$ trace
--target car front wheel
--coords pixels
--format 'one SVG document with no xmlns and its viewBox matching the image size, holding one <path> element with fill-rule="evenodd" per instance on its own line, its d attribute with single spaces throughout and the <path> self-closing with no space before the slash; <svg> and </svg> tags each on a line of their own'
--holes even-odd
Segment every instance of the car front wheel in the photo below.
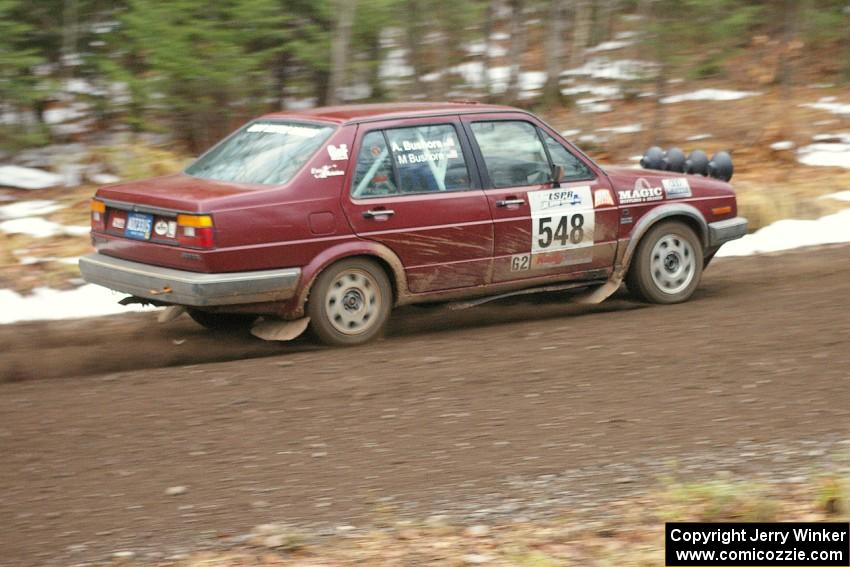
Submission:
<svg viewBox="0 0 850 567">
<path fill-rule="evenodd" d="M 392 289 L 385 271 L 376 262 L 366 259 L 354 258 L 337 262 L 321 273 L 315 282 L 308 301 L 307 310 L 311 320 L 311 329 L 318 339 L 327 344 L 338 346 L 352 346 L 365 343 L 380 333 L 388 320 L 392 305 Z"/>
<path fill-rule="evenodd" d="M 669 304 L 682 302 L 689 299 L 699 284 L 703 268 L 703 253 L 700 241 L 692 229 L 683 223 L 675 221 L 658 223 L 642 238 L 629 269 L 627 280 L 628 290 L 639 299 L 652 303 Z"/>
</svg>

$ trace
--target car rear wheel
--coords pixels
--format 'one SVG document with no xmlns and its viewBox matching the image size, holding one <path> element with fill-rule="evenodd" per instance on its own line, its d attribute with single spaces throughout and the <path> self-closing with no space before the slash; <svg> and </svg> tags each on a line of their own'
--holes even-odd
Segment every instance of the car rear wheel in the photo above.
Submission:
<svg viewBox="0 0 850 567">
<path fill-rule="evenodd" d="M 683 223 L 675 221 L 661 222 L 652 228 L 641 240 L 636 253 L 631 263 L 627 277 L 628 290 L 639 299 L 652 303 L 669 304 L 682 302 L 689 299 L 699 284 L 703 268 L 703 253 L 700 241 L 692 229 Z"/>
<path fill-rule="evenodd" d="M 392 305 L 392 289 L 385 271 L 376 262 L 366 259 L 354 258 L 333 264 L 319 275 L 311 291 L 307 307 L 313 333 L 324 343 L 337 346 L 351 346 L 365 343 L 380 333 L 388 320 Z"/>
<path fill-rule="evenodd" d="M 249 329 L 253 323 L 257 320 L 258 316 L 249 314 L 209 312 L 190 308 L 186 311 L 194 321 L 210 330 L 217 331 L 243 331 Z"/>
</svg>

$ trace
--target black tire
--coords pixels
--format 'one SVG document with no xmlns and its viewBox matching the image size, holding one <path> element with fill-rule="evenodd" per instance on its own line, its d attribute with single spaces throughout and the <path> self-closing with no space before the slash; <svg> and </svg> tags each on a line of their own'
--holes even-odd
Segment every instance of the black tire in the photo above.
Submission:
<svg viewBox="0 0 850 567">
<path fill-rule="evenodd" d="M 340 261 L 328 267 L 319 275 L 311 290 L 307 306 L 307 313 L 311 320 L 310 325 L 313 334 L 323 343 L 334 346 L 353 346 L 366 343 L 381 333 L 389 317 L 393 302 L 392 286 L 384 269 L 377 262 L 364 258 L 353 258 Z"/>
<path fill-rule="evenodd" d="M 626 281 L 629 290 L 637 299 L 651 303 L 662 304 L 671 304 L 683 302 L 690 298 L 699 284 L 704 265 L 702 244 L 692 229 L 684 223 L 676 221 L 665 221 L 653 226 L 641 240 L 629 268 Z"/>
<path fill-rule="evenodd" d="M 194 321 L 207 329 L 215 331 L 247 331 L 259 316 L 249 314 L 208 312 L 190 308 L 186 311 Z"/>
</svg>

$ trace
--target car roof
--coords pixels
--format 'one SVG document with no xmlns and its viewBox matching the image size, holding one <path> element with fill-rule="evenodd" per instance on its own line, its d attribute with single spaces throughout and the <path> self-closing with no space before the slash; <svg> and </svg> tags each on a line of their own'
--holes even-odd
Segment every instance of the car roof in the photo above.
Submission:
<svg viewBox="0 0 850 567">
<path fill-rule="evenodd" d="M 452 114 L 482 113 L 487 112 L 526 112 L 509 106 L 487 104 L 472 102 L 423 102 L 421 103 L 386 103 L 351 105 L 322 107 L 292 111 L 286 111 L 268 114 L 262 117 L 267 119 L 294 118 L 305 120 L 312 120 L 344 124 L 375 120 L 412 118 Z"/>
</svg>

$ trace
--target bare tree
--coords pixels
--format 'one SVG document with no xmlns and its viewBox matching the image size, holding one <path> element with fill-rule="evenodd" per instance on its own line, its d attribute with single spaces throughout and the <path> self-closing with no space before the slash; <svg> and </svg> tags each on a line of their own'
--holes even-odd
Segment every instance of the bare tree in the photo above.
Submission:
<svg viewBox="0 0 850 567">
<path fill-rule="evenodd" d="M 507 101 L 514 102 L 518 99 L 520 87 L 520 78 L 522 66 L 522 59 L 526 46 L 526 38 L 524 16 L 524 0 L 510 0 L 511 11 L 509 59 L 509 71 L 508 86 L 506 94 Z"/>
<path fill-rule="evenodd" d="M 331 70 L 328 89 L 328 104 L 338 104 L 341 100 L 341 89 L 345 84 L 348 70 L 349 50 L 352 30 L 355 14 L 356 0 L 338 0 L 337 5 L 337 16 L 331 50 L 332 52 Z"/>
<path fill-rule="evenodd" d="M 69 77 L 73 76 L 73 67 L 72 60 L 76 55 L 78 44 L 79 10 L 78 0 L 64 0 L 62 14 L 63 23 L 62 27 L 61 68 L 65 76 Z"/>
<path fill-rule="evenodd" d="M 565 8 L 566 0 L 549 0 L 548 22 L 546 40 L 546 64 L 547 78 L 543 94 L 545 104 L 550 105 L 560 102 L 561 97 L 560 86 L 560 76 L 563 66 L 563 39 Z"/>
<path fill-rule="evenodd" d="M 784 133 L 793 131 L 791 113 L 783 110 L 787 107 L 793 94 L 793 60 L 795 56 L 795 42 L 798 29 L 799 9 L 798 0 L 785 0 L 783 13 L 783 46 L 780 56 L 780 79 L 781 89 L 780 94 L 782 102 L 780 106 L 781 112 L 780 117 Z"/>
<path fill-rule="evenodd" d="M 420 9 L 420 4 L 419 0 L 407 0 L 404 6 L 406 13 L 406 35 L 407 43 L 408 61 L 413 70 L 413 78 L 410 95 L 421 97 L 425 92 L 425 85 L 421 77 L 425 73 L 421 45 L 422 39 L 425 35 L 424 28 L 423 16 Z"/>
<path fill-rule="evenodd" d="M 491 38 L 494 27 L 496 11 L 496 0 L 487 0 L 486 5 L 484 22 L 482 27 L 483 43 L 482 64 L 482 78 L 485 96 L 488 101 L 492 98 L 492 88 L 490 80 L 490 64 Z"/>
<path fill-rule="evenodd" d="M 592 24 L 592 7 L 589 0 L 575 0 L 575 21 L 573 35 L 573 43 L 570 60 L 571 66 L 579 66 L 584 62 L 585 50 L 588 46 Z"/>
</svg>

